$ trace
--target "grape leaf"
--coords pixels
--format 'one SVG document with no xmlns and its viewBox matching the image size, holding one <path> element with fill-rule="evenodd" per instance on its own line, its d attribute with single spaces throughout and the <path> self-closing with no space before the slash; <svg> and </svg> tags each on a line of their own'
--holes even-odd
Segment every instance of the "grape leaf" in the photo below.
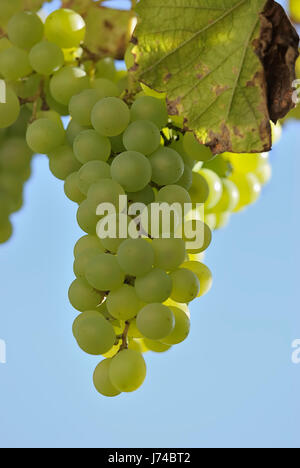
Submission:
<svg viewBox="0 0 300 468">
<path fill-rule="evenodd" d="M 273 32 L 273 0 L 163 0 L 140 0 L 136 8 L 139 19 L 133 40 L 136 45 L 133 49 L 136 63 L 132 70 L 139 80 L 157 91 L 166 92 L 169 111 L 172 115 L 179 114 L 184 117 L 186 129 L 192 130 L 200 142 L 210 146 L 214 153 L 231 152 L 257 152 L 268 151 L 271 147 L 271 136 L 269 102 L 273 98 L 273 94 L 269 95 L 264 61 L 274 65 L 275 58 L 279 60 L 279 47 L 272 49 Z M 290 91 L 293 72 L 293 66 L 298 52 L 296 51 L 289 65 L 286 80 L 282 85 L 281 92 L 284 96 L 287 109 L 283 110 L 283 101 L 278 96 L 278 87 L 271 87 L 277 92 L 276 99 L 281 115 L 293 106 L 290 95 L 283 94 L 286 88 Z M 272 12 L 267 20 L 262 14 L 267 6 Z M 296 33 L 291 33 L 292 46 L 298 45 Z M 274 120 L 284 115 L 276 116 L 274 111 Z M 272 55 L 273 63 L 268 53 Z"/>
<path fill-rule="evenodd" d="M 130 25 L 133 15 L 132 11 L 114 9 L 103 7 L 99 3 L 92 0 L 63 0 L 62 7 L 73 9 L 82 15 L 86 23 L 87 29 L 85 41 L 85 45 L 92 53 L 108 55 L 117 59 L 123 59 L 130 37 Z"/>
</svg>

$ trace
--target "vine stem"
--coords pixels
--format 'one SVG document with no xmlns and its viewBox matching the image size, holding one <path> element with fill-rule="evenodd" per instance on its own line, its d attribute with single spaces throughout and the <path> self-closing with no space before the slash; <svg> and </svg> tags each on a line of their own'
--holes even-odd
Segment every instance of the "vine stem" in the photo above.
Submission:
<svg viewBox="0 0 300 468">
<path fill-rule="evenodd" d="M 122 336 L 122 343 L 118 352 L 119 352 L 125 349 L 128 349 L 128 340 L 127 340 L 129 328 L 130 326 L 130 322 L 126 321 L 125 323 L 125 327 Z"/>
</svg>

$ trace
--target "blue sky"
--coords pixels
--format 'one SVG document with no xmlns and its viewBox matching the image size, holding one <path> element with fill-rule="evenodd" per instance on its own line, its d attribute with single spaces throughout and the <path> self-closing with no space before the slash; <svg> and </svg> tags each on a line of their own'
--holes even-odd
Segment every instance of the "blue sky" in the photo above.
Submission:
<svg viewBox="0 0 300 468">
<path fill-rule="evenodd" d="M 63 184 L 50 175 L 46 157 L 39 156 L 34 159 L 32 178 L 26 188 L 24 209 L 14 216 L 15 234 L 10 243 L 0 247 L 0 278 L 1 296 L 0 337 L 7 343 L 7 365 L 0 364 L 0 447 L 200 447 L 271 447 L 300 448 L 300 401 L 299 396 L 300 366 L 291 363 L 292 341 L 300 337 L 299 300 L 299 202 L 300 196 L 299 123 L 290 123 L 285 129 L 281 142 L 271 153 L 274 174 L 272 182 L 264 191 L 260 201 L 243 214 L 235 216 L 227 229 L 216 233 L 206 261 L 214 273 L 214 287 L 210 294 L 192 304 L 192 331 L 188 340 L 164 355 L 147 354 L 148 375 L 145 384 L 138 392 L 109 400 L 98 395 L 91 384 L 92 373 L 99 360 L 80 351 L 74 342 L 71 331 L 72 323 L 76 314 L 68 302 L 67 289 L 72 280 L 73 246 L 81 233 L 75 222 L 76 207 L 63 195 Z"/>
</svg>

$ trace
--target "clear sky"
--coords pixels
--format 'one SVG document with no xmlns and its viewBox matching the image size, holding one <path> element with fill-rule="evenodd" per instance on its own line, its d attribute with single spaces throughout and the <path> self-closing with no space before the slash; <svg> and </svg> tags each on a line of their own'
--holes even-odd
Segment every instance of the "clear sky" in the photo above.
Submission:
<svg viewBox="0 0 300 468">
<path fill-rule="evenodd" d="M 164 355 L 147 354 L 148 376 L 142 388 L 137 392 L 110 399 L 99 396 L 92 386 L 92 373 L 100 358 L 85 355 L 75 344 L 71 330 L 76 313 L 68 303 L 67 290 L 72 280 L 73 246 L 81 234 L 75 220 L 76 207 L 63 195 L 63 184 L 50 175 L 46 157 L 39 156 L 34 159 L 32 178 L 26 188 L 24 209 L 14 216 L 15 234 L 12 240 L 0 249 L 0 337 L 7 343 L 7 364 L 0 364 L 0 447 L 110 447 L 186 447 L 225 448 L 264 447 L 300 448 L 300 397 L 300 365 L 291 364 L 292 341 L 300 337 L 299 298 L 299 206 L 300 194 L 299 123 L 291 123 L 286 127 L 281 142 L 273 151 L 271 157 L 274 173 L 272 183 L 264 190 L 261 200 L 242 215 L 236 215 L 227 229 L 215 234 L 206 260 L 214 274 L 214 287 L 210 294 L 192 304 L 192 332 L 187 341 Z"/>
</svg>

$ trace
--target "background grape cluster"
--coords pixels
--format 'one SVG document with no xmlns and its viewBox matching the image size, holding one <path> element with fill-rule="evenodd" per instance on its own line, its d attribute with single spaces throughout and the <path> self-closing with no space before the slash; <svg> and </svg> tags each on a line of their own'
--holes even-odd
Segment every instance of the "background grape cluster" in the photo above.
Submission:
<svg viewBox="0 0 300 468">
<path fill-rule="evenodd" d="M 144 86 L 128 100 L 126 72 L 117 71 L 112 58 L 91 56 L 82 45 L 85 34 L 84 20 L 74 11 L 61 9 L 51 14 L 44 24 L 35 13 L 21 10 L 21 3 L 4 3 L 0 21 L 5 34 L 0 40 L 0 70 L 6 85 L 6 102 L 0 104 L 0 214 L 0 242 L 6 242 L 13 231 L 8 216 L 21 207 L 23 185 L 30 175 L 30 161 L 33 153 L 48 154 L 49 167 L 54 176 L 64 181 L 65 195 L 78 205 L 77 222 L 86 235 L 79 239 L 74 250 L 74 272 L 76 277 L 69 290 L 70 303 L 81 313 L 74 321 L 73 333 L 80 347 L 87 353 L 104 357 L 94 372 L 94 385 L 106 397 L 136 390 L 145 380 L 146 367 L 143 355 L 146 351 L 164 352 L 187 338 L 190 328 L 189 302 L 207 293 L 212 285 L 212 274 L 203 261 L 203 253 L 210 244 L 213 230 L 224 227 L 234 213 L 257 201 L 263 185 L 270 180 L 271 170 L 267 154 L 236 155 L 227 153 L 214 157 L 208 148 L 199 144 L 191 133 L 185 133 L 182 117 L 168 115 L 165 97 Z M 185 221 L 204 230 L 204 244 L 196 250 L 188 250 L 184 239 L 152 239 L 151 234 L 137 239 L 100 238 L 95 234 L 101 218 L 95 212 L 101 202 L 110 202 L 119 208 L 119 195 L 127 194 L 129 203 L 140 202 L 151 207 L 153 203 L 204 203 L 205 216 L 200 211 L 192 210 Z M 135 63 L 129 46 L 125 59 L 128 70 Z M 61 117 L 71 115 L 70 122 L 65 130 Z M 274 131 L 274 138 L 281 132 L 278 126 Z"/>
</svg>

